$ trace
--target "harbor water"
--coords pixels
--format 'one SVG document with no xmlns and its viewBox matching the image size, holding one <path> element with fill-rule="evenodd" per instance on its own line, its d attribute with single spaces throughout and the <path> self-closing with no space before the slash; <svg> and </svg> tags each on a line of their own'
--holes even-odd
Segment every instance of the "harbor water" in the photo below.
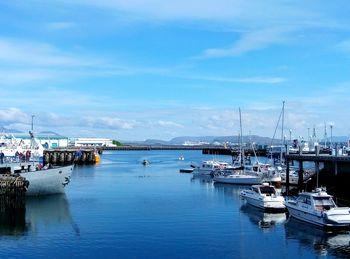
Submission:
<svg viewBox="0 0 350 259">
<path fill-rule="evenodd" d="M 211 155 L 202 155 L 200 151 L 107 151 L 102 155 L 100 164 L 89 166 L 78 166 L 74 169 L 71 181 L 66 190 L 67 194 L 27 198 L 24 207 L 0 208 L 0 258 L 172 258 L 337 258 L 350 256 L 350 233 L 327 233 L 311 226 L 288 218 L 284 213 L 275 214 L 265 213 L 250 206 L 240 199 L 239 192 L 246 187 L 218 184 L 214 184 L 210 178 L 193 178 L 192 174 L 179 174 L 179 168 L 187 168 L 193 163 L 199 164 L 203 160 L 213 158 Z M 214 157 L 221 160 L 229 161 L 230 157 L 226 156 Z M 141 165 L 144 160 L 150 161 L 148 165 Z M 185 160 L 178 160 L 181 155 Z"/>
</svg>

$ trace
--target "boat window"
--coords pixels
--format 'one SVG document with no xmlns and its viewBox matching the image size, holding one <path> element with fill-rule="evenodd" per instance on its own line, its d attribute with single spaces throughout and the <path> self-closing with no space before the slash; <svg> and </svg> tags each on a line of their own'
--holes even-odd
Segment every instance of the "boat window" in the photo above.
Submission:
<svg viewBox="0 0 350 259">
<path fill-rule="evenodd" d="M 304 196 L 299 196 L 297 200 L 297 201 L 302 203 L 306 203 L 306 197 Z"/>
<path fill-rule="evenodd" d="M 260 192 L 263 194 L 270 195 L 275 194 L 275 189 L 273 187 L 269 186 L 263 186 L 261 187 L 260 188 Z"/>
<path fill-rule="evenodd" d="M 328 210 L 336 206 L 332 198 L 330 197 L 314 197 L 314 202 L 316 209 L 323 210 Z"/>
<path fill-rule="evenodd" d="M 310 197 L 306 197 L 305 199 L 305 203 L 309 205 L 311 205 L 311 201 Z"/>
<path fill-rule="evenodd" d="M 258 189 L 256 187 L 252 187 L 252 190 L 257 193 L 258 193 Z"/>
</svg>

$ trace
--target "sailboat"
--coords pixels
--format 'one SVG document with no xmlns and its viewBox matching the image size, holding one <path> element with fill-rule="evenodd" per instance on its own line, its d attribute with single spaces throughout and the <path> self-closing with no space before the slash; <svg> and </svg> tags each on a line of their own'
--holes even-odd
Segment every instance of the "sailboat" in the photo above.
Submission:
<svg viewBox="0 0 350 259">
<path fill-rule="evenodd" d="M 229 171 L 226 170 L 215 173 L 214 176 L 213 180 L 216 182 L 221 183 L 236 184 L 247 185 L 260 184 L 262 181 L 262 176 L 257 173 L 247 173 L 244 169 L 244 153 L 243 144 L 242 125 L 241 114 L 241 110 L 239 107 L 240 129 L 240 160 L 242 169 L 241 170 Z"/>
</svg>

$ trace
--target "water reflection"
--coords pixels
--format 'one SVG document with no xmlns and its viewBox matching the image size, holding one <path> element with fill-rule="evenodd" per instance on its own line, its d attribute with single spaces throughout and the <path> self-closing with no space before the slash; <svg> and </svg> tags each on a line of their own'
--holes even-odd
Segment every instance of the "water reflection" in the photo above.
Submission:
<svg viewBox="0 0 350 259">
<path fill-rule="evenodd" d="M 202 185 L 210 186 L 211 187 L 213 183 L 213 177 L 209 175 L 198 175 L 194 174 L 193 176 L 192 174 L 191 182 L 198 182 Z"/>
<path fill-rule="evenodd" d="M 240 210 L 249 217 L 250 221 L 264 231 L 268 231 L 274 227 L 278 224 L 283 224 L 286 220 L 286 214 L 284 213 L 267 213 L 263 211 L 248 204 L 245 204 L 241 206 Z"/>
<path fill-rule="evenodd" d="M 53 227 L 65 225 L 71 225 L 75 233 L 79 235 L 79 229 L 73 221 L 70 213 L 69 204 L 65 194 L 61 194 L 59 195 L 53 195 L 38 197 L 27 197 L 27 198 L 15 201 L 6 199 L 1 202 L 0 213 L 0 236 L 21 236 L 26 235 L 29 233 L 37 233 L 40 227 L 48 227 L 53 226 Z"/>
<path fill-rule="evenodd" d="M 316 253 L 323 256 L 326 255 L 330 255 L 342 257 L 348 257 L 350 254 L 350 237 L 349 232 L 334 233 L 330 232 L 326 232 L 311 225 L 295 219 L 290 217 L 285 225 L 285 232 L 287 240 L 293 239 L 299 241 L 300 245 L 307 248 L 314 249 Z"/>
<path fill-rule="evenodd" d="M 215 189 L 219 192 L 222 192 L 230 196 L 238 197 L 240 200 L 240 196 L 239 196 L 241 191 L 248 188 L 246 185 L 237 185 L 231 184 L 219 183 L 215 182 L 214 185 Z"/>
<path fill-rule="evenodd" d="M 25 212 L 26 212 L 24 199 L 16 197 L 12 198 L 3 196 L 0 196 L 0 236 L 21 236 L 27 232 L 27 225 L 25 219 Z"/>
</svg>

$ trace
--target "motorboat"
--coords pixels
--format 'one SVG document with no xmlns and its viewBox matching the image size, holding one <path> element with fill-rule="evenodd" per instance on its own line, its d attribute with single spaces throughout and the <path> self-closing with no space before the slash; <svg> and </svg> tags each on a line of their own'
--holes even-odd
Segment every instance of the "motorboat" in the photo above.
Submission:
<svg viewBox="0 0 350 259">
<path fill-rule="evenodd" d="M 233 168 L 233 166 L 226 162 L 219 161 L 213 160 L 206 160 L 205 162 L 204 160 L 200 166 L 195 166 L 193 172 L 194 174 L 201 175 L 213 175 L 214 172 L 220 170 L 229 170 Z"/>
<path fill-rule="evenodd" d="M 27 189 L 25 193 L 28 196 L 44 195 L 51 194 L 64 193 L 65 187 L 69 184 L 71 176 L 73 169 L 73 165 L 65 166 L 52 166 L 48 164 L 41 168 L 41 164 L 37 162 L 23 162 L 21 163 L 11 163 L 1 164 L 0 171 L 1 174 L 16 176 L 20 176 L 24 178 L 28 181 L 28 185 Z"/>
<path fill-rule="evenodd" d="M 262 180 L 261 176 L 252 174 L 248 174 L 243 171 L 245 170 L 237 170 L 233 172 L 231 171 L 223 170 L 225 171 L 219 171 L 215 172 L 213 180 L 216 182 L 221 183 L 233 184 L 246 185 L 261 184 Z"/>
<path fill-rule="evenodd" d="M 286 202 L 286 206 L 291 216 L 295 218 L 315 225 L 321 227 L 325 229 L 340 228 L 344 228 L 348 229 L 350 226 L 350 207 L 338 207 L 335 203 L 331 195 L 328 194 L 324 188 L 318 188 L 314 191 L 310 192 L 306 192 L 300 193 L 297 199 L 291 199 Z"/>
<path fill-rule="evenodd" d="M 241 190 L 240 196 L 249 204 L 253 206 L 257 207 L 266 211 L 274 211 L 276 212 L 281 211 L 285 211 L 286 207 L 284 198 L 278 193 L 274 187 L 268 183 L 263 183 L 259 185 L 254 185 L 248 190 Z"/>
</svg>

